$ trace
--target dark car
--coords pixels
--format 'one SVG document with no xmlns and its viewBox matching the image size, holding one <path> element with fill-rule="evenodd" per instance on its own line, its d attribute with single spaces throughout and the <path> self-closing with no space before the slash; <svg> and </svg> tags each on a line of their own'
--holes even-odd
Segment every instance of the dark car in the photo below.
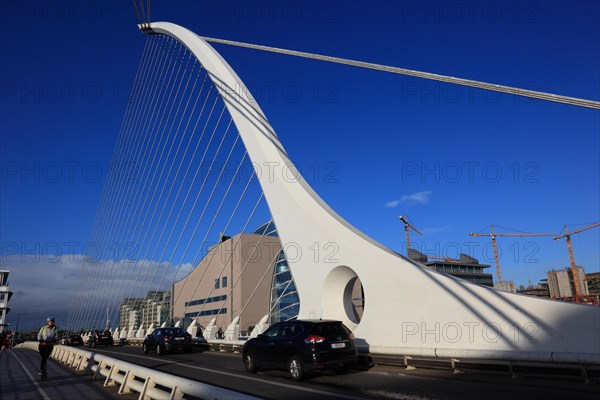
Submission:
<svg viewBox="0 0 600 400">
<path fill-rule="evenodd" d="M 339 373 L 345 373 L 358 362 L 358 354 L 353 335 L 349 329 L 340 321 L 322 320 L 296 320 L 275 324 L 263 333 L 245 343 L 243 350 L 243 360 L 247 371 L 254 373 L 259 370 L 274 369 L 287 370 L 293 379 L 298 381 L 302 379 L 309 373 L 322 370 L 332 369 Z"/>
<path fill-rule="evenodd" d="M 80 346 L 84 344 L 84 342 L 81 336 L 76 334 L 72 335 L 66 336 L 61 339 L 61 344 L 69 346 Z"/>
<path fill-rule="evenodd" d="M 192 346 L 198 348 L 203 351 L 208 350 L 209 350 L 210 347 L 208 342 L 205 337 L 201 334 L 194 337 L 192 339 Z"/>
<path fill-rule="evenodd" d="M 150 351 L 155 351 L 157 355 L 161 355 L 169 351 L 178 350 L 182 350 L 186 352 L 191 352 L 192 348 L 192 336 L 182 328 L 174 327 L 167 327 L 163 328 L 156 328 L 151 334 L 146 336 L 143 343 L 143 352 L 147 354 Z"/>
<path fill-rule="evenodd" d="M 93 331 L 88 340 L 88 346 L 92 348 L 102 345 L 107 346 L 113 346 L 114 342 L 112 334 L 109 330 L 97 330 Z"/>
</svg>

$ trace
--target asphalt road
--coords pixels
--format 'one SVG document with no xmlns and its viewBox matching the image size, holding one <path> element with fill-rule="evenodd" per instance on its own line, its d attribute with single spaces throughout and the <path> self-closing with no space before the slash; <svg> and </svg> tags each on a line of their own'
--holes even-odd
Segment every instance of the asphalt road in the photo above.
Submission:
<svg viewBox="0 0 600 400">
<path fill-rule="evenodd" d="M 0 355 L 0 399 L 5 400 L 71 400 L 75 399 L 98 400 L 114 399 L 129 400 L 137 399 L 139 396 L 129 395 L 117 395 L 116 391 L 103 387 L 101 383 L 92 381 L 92 377 L 83 375 L 55 361 L 49 361 L 47 365 L 48 376 L 46 381 L 42 381 L 38 373 L 40 365 L 40 355 L 36 352 L 23 349 L 7 350 Z"/>
<path fill-rule="evenodd" d="M 124 346 L 123 347 L 95 348 L 97 352 L 173 374 L 268 399 L 284 399 L 288 400 L 313 398 L 318 399 L 404 399 L 408 400 L 453 399 L 459 400 L 472 399 L 507 399 L 511 400 L 541 398 L 546 399 L 600 399 L 600 383 L 586 384 L 580 381 L 542 378 L 522 378 L 512 379 L 508 376 L 478 373 L 453 374 L 448 371 L 431 370 L 427 369 L 407 370 L 395 367 L 375 366 L 366 371 L 354 370 L 344 376 L 331 373 L 324 373 L 297 383 L 288 378 L 285 372 L 271 371 L 250 374 L 245 371 L 240 354 L 211 352 L 176 353 L 158 356 L 152 353 L 144 355 L 140 347 Z"/>
</svg>

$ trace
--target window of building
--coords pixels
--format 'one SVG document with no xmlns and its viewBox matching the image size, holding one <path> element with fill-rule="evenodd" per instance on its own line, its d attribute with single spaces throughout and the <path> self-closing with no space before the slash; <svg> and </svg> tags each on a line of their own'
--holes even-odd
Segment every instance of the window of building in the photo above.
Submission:
<svg viewBox="0 0 600 400">
<path fill-rule="evenodd" d="M 215 281 L 214 287 L 215 289 L 219 289 L 220 287 L 220 282 L 219 278 L 216 278 Z"/>
<path fill-rule="evenodd" d="M 224 295 L 219 295 L 221 296 L 214 296 L 212 297 L 195 300 L 189 301 L 185 303 L 185 307 L 191 306 L 198 305 L 220 301 L 226 300 L 228 296 Z"/>
<path fill-rule="evenodd" d="M 227 286 L 227 276 L 223 276 L 222 279 L 221 286 L 224 288 L 228 287 Z"/>
<path fill-rule="evenodd" d="M 199 312 L 194 312 L 186 313 L 184 316 L 187 318 L 192 318 L 202 316 L 216 315 L 220 315 L 227 314 L 227 308 L 223 308 L 219 309 L 207 310 Z"/>
</svg>

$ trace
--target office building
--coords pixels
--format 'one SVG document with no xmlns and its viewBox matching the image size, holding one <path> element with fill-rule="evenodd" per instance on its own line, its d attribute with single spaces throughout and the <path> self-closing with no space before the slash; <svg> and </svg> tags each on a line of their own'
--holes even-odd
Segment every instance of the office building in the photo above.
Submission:
<svg viewBox="0 0 600 400">
<path fill-rule="evenodd" d="M 141 324 L 145 329 L 150 325 L 160 325 L 165 321 L 168 316 L 171 301 L 170 296 L 170 291 L 153 291 L 147 291 L 146 297 L 140 298 L 125 298 L 121 304 L 119 310 L 119 328 L 128 330 L 131 329 L 138 329 Z"/>
<path fill-rule="evenodd" d="M 8 305 L 13 293 L 8 286 L 8 282 L 9 270 L 0 270 L 0 333 L 8 326 L 7 319 L 7 315 L 11 309 Z"/>
<path fill-rule="evenodd" d="M 222 236 L 219 242 L 212 247 L 188 276 L 172 285 L 172 314 L 175 320 L 194 318 L 204 329 L 214 317 L 217 327 L 224 331 L 235 317 L 240 317 L 240 329 L 242 333 L 248 332 L 264 316 L 270 314 L 270 307 L 271 292 L 273 285 L 273 272 L 277 263 L 283 271 L 285 260 L 281 254 L 281 245 L 272 223 L 266 223 L 250 234 L 240 233 L 232 237 Z M 288 279 L 282 275 L 281 279 Z"/>
<path fill-rule="evenodd" d="M 491 266 L 486 264 L 480 264 L 478 260 L 465 254 L 460 254 L 458 259 L 445 258 L 428 256 L 414 249 L 409 249 L 408 254 L 409 258 L 437 271 L 446 273 L 453 276 L 472 282 L 487 286 L 493 287 L 493 276 L 485 270 Z"/>
</svg>

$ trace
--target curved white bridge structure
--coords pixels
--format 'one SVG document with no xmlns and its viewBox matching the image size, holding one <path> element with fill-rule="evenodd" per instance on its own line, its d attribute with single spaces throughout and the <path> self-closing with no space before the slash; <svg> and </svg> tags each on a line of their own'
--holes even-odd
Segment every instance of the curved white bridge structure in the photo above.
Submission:
<svg viewBox="0 0 600 400">
<path fill-rule="evenodd" d="M 135 243 L 140 247 L 134 263 L 129 255 L 105 255 L 98 263 L 85 263 L 68 320 L 84 329 L 115 322 L 109 311 L 120 312 L 120 335 L 131 337 L 136 329 L 142 338 L 145 328 L 193 317 L 218 318 L 226 307 L 230 326 L 241 320 L 248 303 L 237 304 L 233 295 L 246 291 L 251 299 L 257 288 L 241 288 L 238 281 L 266 280 L 281 252 L 277 249 L 265 271 L 244 280 L 245 263 L 235 281 L 232 258 L 215 259 L 214 269 L 203 268 L 196 270 L 201 279 L 185 279 L 187 298 L 172 300 L 187 304 L 179 315 L 151 315 L 148 307 L 143 325 L 135 316 L 125 323 L 122 319 L 144 300 L 150 304 L 195 266 L 209 265 L 216 253 L 207 239 L 218 237 L 232 255 L 241 241 L 222 235 L 240 226 L 246 232 L 260 203 L 265 199 L 269 209 L 256 214 L 263 224 L 270 213 L 290 268 L 300 302 L 299 318 L 340 319 L 353 330 L 359 344 L 373 353 L 435 357 L 533 361 L 600 365 L 600 307 L 553 301 L 502 292 L 442 274 L 407 259 L 366 236 L 341 218 L 314 192 L 292 163 L 268 120 L 240 78 L 214 48 L 190 30 L 163 21 L 141 28 L 150 36 L 141 62 L 141 79 L 136 81 L 111 170 L 118 171 L 123 164 L 140 166 L 139 184 L 131 185 L 114 175 L 107 182 L 91 238 L 104 245 Z M 364 292 L 364 309 L 360 318 L 353 307 L 352 296 L 358 277 Z M 235 181 L 244 161 L 252 172 L 246 184 Z M 255 206 L 239 205 L 246 194 L 259 197 Z M 234 178 L 220 186 L 222 175 L 234 169 Z M 223 164 L 215 161 L 222 150 L 229 154 Z M 192 313 L 186 313 L 189 303 L 202 304 Z M 245 223 L 235 217 L 242 213 L 251 214 Z M 234 209 L 228 221 L 221 209 Z M 230 164 L 242 151 L 240 164 Z M 315 247 L 319 247 L 321 258 L 315 260 Z"/>
<path fill-rule="evenodd" d="M 372 353 L 507 360 L 520 360 L 590 364 L 600 364 L 600 307 L 573 304 L 507 293 L 465 281 L 434 271 L 405 258 L 368 237 L 348 223 L 326 204 L 308 184 L 294 166 L 268 120 L 239 77 L 213 47 L 190 30 L 171 23 L 159 22 L 144 27 L 142 31 L 154 35 L 166 35 L 184 45 L 202 66 L 219 92 L 253 164 L 292 271 L 300 300 L 299 318 L 326 319 L 339 319 L 352 329 L 360 345 L 367 346 Z M 358 276 L 363 287 L 365 302 L 360 321 L 353 309 L 351 292 Z M 316 261 L 313 252 L 315 244 L 326 254 L 328 249 L 336 249 L 335 253 Z"/>
</svg>

